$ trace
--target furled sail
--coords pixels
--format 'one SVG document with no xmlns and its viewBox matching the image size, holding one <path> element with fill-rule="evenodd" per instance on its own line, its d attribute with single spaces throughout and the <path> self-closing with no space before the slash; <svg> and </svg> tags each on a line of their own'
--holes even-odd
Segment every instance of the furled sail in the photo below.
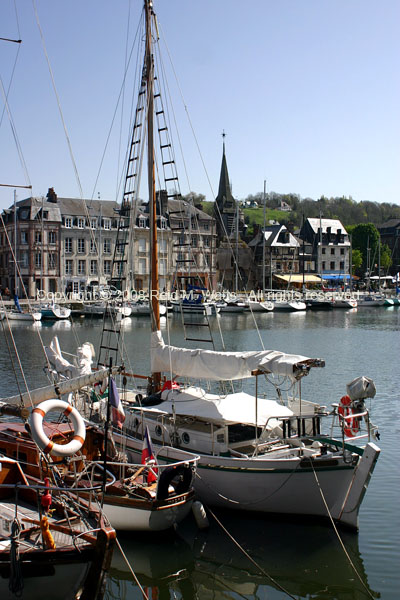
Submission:
<svg viewBox="0 0 400 600">
<path fill-rule="evenodd" d="M 157 331 L 152 333 L 151 352 L 151 364 L 152 372 L 169 372 L 176 376 L 184 376 L 190 378 L 212 380 L 229 380 L 240 379 L 249 377 L 256 371 L 282 376 L 286 376 L 294 380 L 306 375 L 311 367 L 322 367 L 326 365 L 322 359 L 311 359 L 304 356 L 288 354 L 273 350 L 241 352 L 221 352 L 197 349 L 184 349 L 166 345 L 163 340 L 161 332 Z"/>
</svg>

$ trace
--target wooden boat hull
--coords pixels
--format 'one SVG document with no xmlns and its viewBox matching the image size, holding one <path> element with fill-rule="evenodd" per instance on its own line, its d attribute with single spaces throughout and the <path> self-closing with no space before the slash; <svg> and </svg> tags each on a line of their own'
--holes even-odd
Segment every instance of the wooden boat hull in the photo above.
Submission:
<svg viewBox="0 0 400 600">
<path fill-rule="evenodd" d="M 173 527 L 174 524 L 182 521 L 189 513 L 191 509 L 194 497 L 194 492 L 192 491 L 172 498 L 159 504 L 151 503 L 137 502 L 123 498 L 113 497 L 106 496 L 103 507 L 105 513 L 111 524 L 116 530 L 135 531 L 163 531 Z"/>
</svg>

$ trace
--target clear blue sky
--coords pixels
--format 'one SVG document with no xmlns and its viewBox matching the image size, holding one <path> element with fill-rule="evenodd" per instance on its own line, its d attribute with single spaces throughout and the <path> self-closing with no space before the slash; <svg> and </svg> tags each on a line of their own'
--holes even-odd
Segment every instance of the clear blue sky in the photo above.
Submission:
<svg viewBox="0 0 400 600">
<path fill-rule="evenodd" d="M 182 179 L 182 192 L 204 193 L 209 201 L 217 191 L 222 152 L 222 129 L 226 132 L 226 153 L 234 197 L 240 199 L 263 190 L 263 179 L 267 179 L 267 190 L 310 197 L 351 195 L 355 200 L 400 203 L 400 157 L 399 0 L 154 0 L 154 5 L 160 24 L 161 37 L 166 41 L 212 186 L 208 182 L 174 82 L 171 88 L 178 107 L 177 115 L 182 124 L 182 139 L 190 180 Z M 97 186 L 96 178 L 123 77 L 129 8 L 131 43 L 141 14 L 143 0 L 35 0 L 85 198 L 90 198 L 95 185 L 94 198 L 116 199 L 120 116 L 118 116 Z M 45 195 L 50 186 L 62 197 L 80 197 L 35 17 L 31 0 L 2 0 L 0 4 L 0 37 L 23 38 L 9 94 L 9 105 L 35 196 Z M 26 184 L 7 117 L 4 113 L 0 130 L 0 183 Z M 18 46 L 0 41 L 0 73 L 4 86 L 8 89 Z M 13 189 L 0 188 L 0 209 L 12 204 Z M 20 189 L 18 200 L 30 195 Z M 123 147 L 129 132 L 123 131 Z"/>
</svg>

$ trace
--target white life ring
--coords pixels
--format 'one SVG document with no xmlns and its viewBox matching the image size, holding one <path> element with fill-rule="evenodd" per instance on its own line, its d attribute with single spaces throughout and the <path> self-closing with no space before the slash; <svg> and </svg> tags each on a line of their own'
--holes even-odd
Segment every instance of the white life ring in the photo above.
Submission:
<svg viewBox="0 0 400 600">
<path fill-rule="evenodd" d="M 50 453 L 56 456 L 72 456 L 82 448 L 86 435 L 86 429 L 85 424 L 81 416 L 77 410 L 65 401 L 58 399 L 52 399 L 43 402 L 33 409 L 30 421 L 32 436 L 36 443 L 46 455 Z M 72 422 L 74 430 L 74 435 L 71 441 L 65 445 L 53 443 L 46 435 L 43 428 L 43 419 L 49 410 L 59 409 L 63 410 L 64 415 L 70 418 Z"/>
</svg>

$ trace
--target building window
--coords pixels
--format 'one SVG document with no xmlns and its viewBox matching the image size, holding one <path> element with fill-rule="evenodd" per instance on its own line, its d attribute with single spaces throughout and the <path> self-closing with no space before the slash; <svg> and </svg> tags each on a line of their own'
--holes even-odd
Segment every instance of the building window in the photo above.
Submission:
<svg viewBox="0 0 400 600">
<path fill-rule="evenodd" d="M 111 230 L 111 219 L 106 218 L 104 219 L 103 220 L 103 228 L 106 230 Z"/>
<path fill-rule="evenodd" d="M 48 254 L 48 268 L 51 269 L 55 269 L 57 265 L 57 257 L 56 253 L 52 252 Z"/>
<path fill-rule="evenodd" d="M 332 261 L 330 263 L 330 269 L 333 270 L 335 269 L 335 263 L 336 262 Z"/>
<path fill-rule="evenodd" d="M 159 274 L 162 275 L 166 275 L 167 273 L 167 262 L 165 258 L 159 261 Z"/>
<path fill-rule="evenodd" d="M 93 229 L 97 229 L 97 218 L 91 218 L 90 221 L 90 228 Z"/>
<path fill-rule="evenodd" d="M 64 224 L 65 227 L 68 228 L 72 228 L 73 224 L 73 219 L 70 217 L 65 217 Z"/>
<path fill-rule="evenodd" d="M 164 230 L 167 229 L 167 224 L 165 219 L 163 217 L 160 221 L 160 228 Z"/>
<path fill-rule="evenodd" d="M 80 238 L 80 239 L 77 240 L 77 252 L 80 254 L 84 254 L 85 252 L 85 239 Z"/>
<path fill-rule="evenodd" d="M 103 250 L 104 254 L 110 254 L 111 252 L 111 239 L 107 238 L 103 240 Z"/>
<path fill-rule="evenodd" d="M 335 248 L 331 248 L 330 251 L 331 255 L 335 255 Z"/>
<path fill-rule="evenodd" d="M 279 271 L 281 270 L 281 264 L 282 263 L 278 262 L 276 264 L 276 270 Z"/>
<path fill-rule="evenodd" d="M 345 249 L 344 248 L 340 248 L 340 254 L 343 255 L 345 254 Z"/>
<path fill-rule="evenodd" d="M 78 260 L 78 275 L 85 275 L 86 273 L 86 261 L 84 260 Z"/>
<path fill-rule="evenodd" d="M 146 226 L 146 219 L 144 217 L 140 217 L 138 221 L 139 225 L 137 225 L 141 228 L 145 228 Z"/>
<path fill-rule="evenodd" d="M 90 254 L 96 254 L 97 252 L 97 248 L 96 241 L 93 239 L 91 239 L 90 242 Z"/>
<path fill-rule="evenodd" d="M 165 239 L 161 239 L 159 242 L 158 246 L 159 248 L 159 252 L 164 254 L 167 253 L 167 240 Z"/>
<path fill-rule="evenodd" d="M 146 240 L 145 238 L 141 238 L 138 240 L 138 244 L 139 252 L 146 252 Z"/>
<path fill-rule="evenodd" d="M 73 250 L 72 249 L 72 238 L 65 238 L 64 243 L 64 249 L 66 254 L 71 254 Z"/>
<path fill-rule="evenodd" d="M 73 262 L 71 259 L 67 259 L 65 262 L 65 274 L 68 275 L 72 275 L 73 273 Z"/>
<path fill-rule="evenodd" d="M 323 247 L 322 250 L 322 251 L 323 256 L 326 252 L 326 248 Z"/>
<path fill-rule="evenodd" d="M 42 236 L 41 231 L 35 231 L 35 243 L 41 243 L 42 241 Z"/>
<path fill-rule="evenodd" d="M 48 235 L 49 243 L 49 244 L 54 245 L 56 244 L 57 239 L 57 235 L 55 231 L 49 231 Z"/>
<path fill-rule="evenodd" d="M 21 244 L 28 244 L 28 232 L 23 230 L 20 233 Z"/>
<path fill-rule="evenodd" d="M 322 263 L 322 270 L 325 270 L 326 266 L 326 264 L 324 260 Z"/>
<path fill-rule="evenodd" d="M 90 263 L 90 275 L 97 275 L 98 273 L 98 265 L 97 260 L 91 260 Z"/>
<path fill-rule="evenodd" d="M 77 224 L 78 228 L 83 229 L 85 226 L 85 218 L 81 217 L 78 217 L 77 222 Z"/>
<path fill-rule="evenodd" d="M 42 256 L 41 252 L 36 252 L 35 255 L 35 268 L 41 268 L 42 264 Z"/>
<path fill-rule="evenodd" d="M 204 239 L 204 245 L 205 247 L 209 247 L 210 245 L 210 238 L 208 236 L 204 236 L 203 241 Z"/>
<path fill-rule="evenodd" d="M 345 265 L 344 261 L 340 261 L 340 270 L 343 271 L 344 271 L 345 267 Z"/>
<path fill-rule="evenodd" d="M 125 246 L 124 242 L 118 242 L 116 245 L 116 252 L 119 254 L 124 254 L 124 250 Z"/>
<path fill-rule="evenodd" d="M 208 231 L 209 229 L 209 225 L 208 223 L 204 223 L 203 226 L 204 231 Z"/>
<path fill-rule="evenodd" d="M 111 269 L 112 261 L 110 260 L 104 260 L 104 275 L 111 275 Z"/>
<path fill-rule="evenodd" d="M 140 258 L 138 262 L 139 262 L 139 274 L 146 274 L 146 259 L 144 258 Z"/>
<path fill-rule="evenodd" d="M 22 251 L 20 254 L 20 258 L 19 263 L 21 268 L 27 268 L 29 265 L 29 256 L 27 251 Z"/>
</svg>

